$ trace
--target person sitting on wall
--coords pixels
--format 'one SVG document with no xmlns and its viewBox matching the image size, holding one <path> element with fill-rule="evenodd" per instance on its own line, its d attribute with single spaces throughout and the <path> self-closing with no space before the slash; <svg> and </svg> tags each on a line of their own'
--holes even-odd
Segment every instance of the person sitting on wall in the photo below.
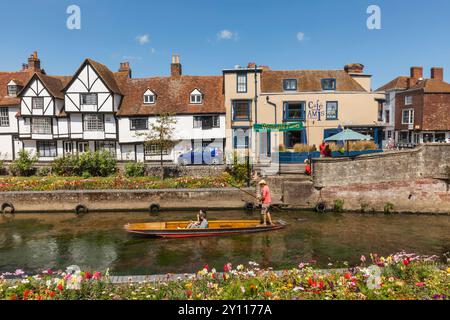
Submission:
<svg viewBox="0 0 450 320">
<path fill-rule="evenodd" d="M 305 174 L 309 176 L 313 173 L 312 172 L 310 161 L 309 159 L 306 159 L 304 163 L 305 163 Z"/>
<path fill-rule="evenodd" d="M 323 142 L 319 145 L 320 157 L 323 158 L 325 157 L 325 149 L 327 145 L 325 142 L 326 141 L 321 141 Z"/>
<path fill-rule="evenodd" d="M 206 216 L 206 211 L 204 210 L 200 210 L 200 212 L 197 216 L 197 221 L 195 222 L 191 222 L 187 227 L 187 229 L 207 229 L 209 226 Z"/>
</svg>

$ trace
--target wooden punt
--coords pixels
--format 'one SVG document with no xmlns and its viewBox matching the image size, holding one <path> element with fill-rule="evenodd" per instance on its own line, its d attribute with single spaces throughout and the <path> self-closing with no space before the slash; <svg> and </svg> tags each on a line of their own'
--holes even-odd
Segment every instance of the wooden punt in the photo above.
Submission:
<svg viewBox="0 0 450 320">
<path fill-rule="evenodd" d="M 127 232 L 155 237 L 173 238 L 205 237 L 252 233 L 272 231 L 282 229 L 288 224 L 282 220 L 277 220 L 273 226 L 260 226 L 260 220 L 210 220 L 208 229 L 185 229 L 191 223 L 186 221 L 162 222 L 128 224 L 124 226 L 124 227 Z"/>
</svg>

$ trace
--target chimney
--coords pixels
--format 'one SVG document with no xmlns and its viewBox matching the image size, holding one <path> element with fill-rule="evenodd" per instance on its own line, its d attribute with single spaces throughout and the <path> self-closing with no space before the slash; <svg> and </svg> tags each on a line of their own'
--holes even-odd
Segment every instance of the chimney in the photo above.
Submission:
<svg viewBox="0 0 450 320">
<path fill-rule="evenodd" d="M 28 59 L 28 70 L 30 70 L 34 72 L 41 72 L 41 68 L 40 61 L 38 57 L 38 53 L 35 51 L 33 54 L 32 53 Z"/>
<path fill-rule="evenodd" d="M 254 62 L 249 62 L 247 68 L 250 69 L 255 69 L 256 65 L 256 63 Z"/>
<path fill-rule="evenodd" d="M 359 63 L 353 63 L 351 64 L 347 64 L 344 68 L 345 71 L 350 74 L 351 73 L 358 73 L 362 74 L 364 71 L 364 65 Z"/>
<path fill-rule="evenodd" d="M 423 79 L 423 67 L 411 67 L 410 72 L 410 77 L 416 80 Z"/>
<path fill-rule="evenodd" d="M 180 56 L 176 54 L 172 56 L 171 71 L 171 76 L 174 77 L 178 77 L 182 75 L 182 66 L 180 62 Z"/>
<path fill-rule="evenodd" d="M 444 79 L 444 69 L 439 67 L 433 67 L 431 70 L 431 79 L 443 81 Z"/>
<path fill-rule="evenodd" d="M 130 68 L 130 63 L 127 61 L 125 61 L 120 63 L 119 72 L 122 73 L 127 73 L 127 74 L 130 79 L 132 75 L 131 66 Z"/>
</svg>

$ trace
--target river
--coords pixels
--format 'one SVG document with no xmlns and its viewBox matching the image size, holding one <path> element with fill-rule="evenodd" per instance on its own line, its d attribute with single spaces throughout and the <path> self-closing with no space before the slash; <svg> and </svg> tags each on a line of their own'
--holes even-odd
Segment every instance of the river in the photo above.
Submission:
<svg viewBox="0 0 450 320">
<path fill-rule="evenodd" d="M 317 214 L 312 212 L 275 213 L 275 218 L 281 218 L 290 224 L 285 230 L 266 233 L 233 236 L 189 239 L 155 239 L 127 234 L 122 227 L 128 222 L 137 222 L 167 220 L 190 220 L 195 218 L 196 212 L 162 213 L 158 216 L 151 216 L 146 213 L 94 213 L 79 217 L 69 213 L 53 214 L 18 214 L 13 217 L 0 217 L 0 272 L 13 272 L 17 269 L 22 269 L 29 274 L 50 268 L 56 270 L 72 265 L 94 271 L 105 271 L 108 267 L 111 275 L 136 275 L 196 272 L 206 264 L 221 271 L 224 264 L 229 262 L 235 265 L 251 261 L 276 269 L 295 267 L 301 262 L 316 261 L 320 267 L 342 267 L 344 262 L 354 265 L 358 264 L 361 256 L 375 253 L 386 255 L 404 250 L 410 253 L 444 256 L 450 249 L 450 216 L 398 215 Z M 245 212 L 209 212 L 209 219 L 251 219 Z"/>
</svg>

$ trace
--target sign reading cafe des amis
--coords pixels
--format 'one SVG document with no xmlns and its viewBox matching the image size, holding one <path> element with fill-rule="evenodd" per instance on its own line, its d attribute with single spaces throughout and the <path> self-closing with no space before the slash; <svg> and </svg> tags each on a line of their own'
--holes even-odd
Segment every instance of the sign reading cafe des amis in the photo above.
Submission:
<svg viewBox="0 0 450 320">
<path fill-rule="evenodd" d="M 253 128 L 257 132 L 265 132 L 269 131 L 274 132 L 281 132 L 296 131 L 300 131 L 304 129 L 303 123 L 301 122 L 297 122 L 293 123 L 273 124 L 255 124 Z"/>
</svg>

